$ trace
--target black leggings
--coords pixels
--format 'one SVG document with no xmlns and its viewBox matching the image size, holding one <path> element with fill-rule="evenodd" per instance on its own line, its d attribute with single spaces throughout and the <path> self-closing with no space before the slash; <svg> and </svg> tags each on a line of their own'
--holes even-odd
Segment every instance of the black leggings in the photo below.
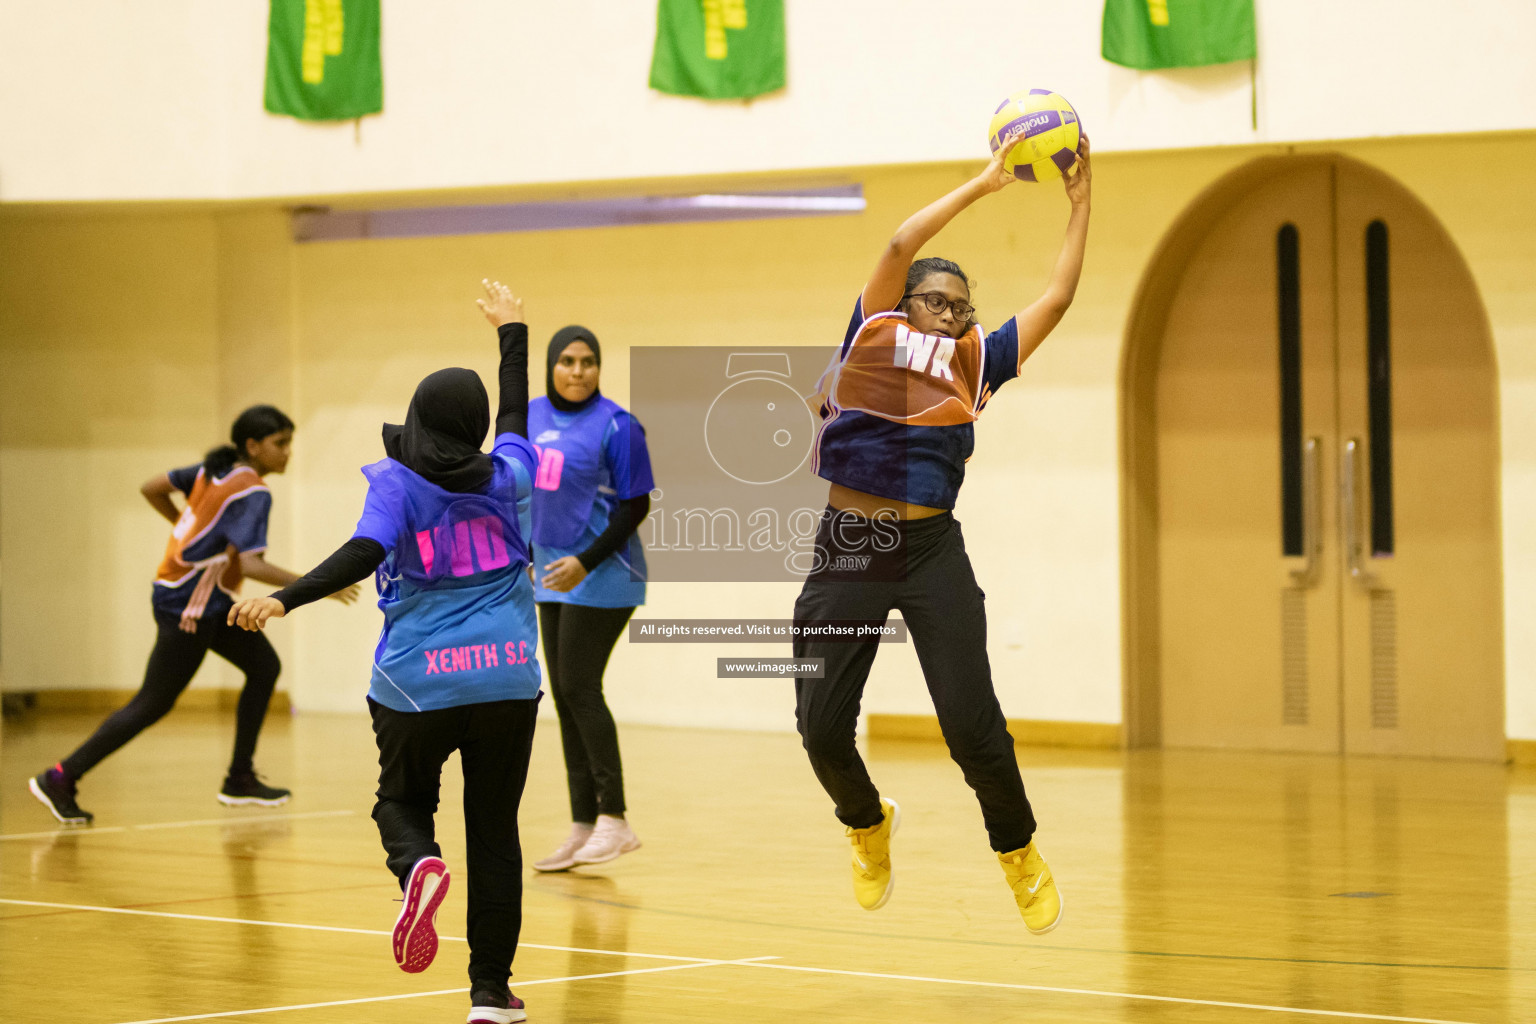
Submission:
<svg viewBox="0 0 1536 1024">
<path fill-rule="evenodd" d="M 1036 827 L 1006 724 L 992 684 L 987 654 L 984 596 L 976 582 L 957 521 L 949 514 L 873 527 L 862 516 L 826 510 L 815 541 L 819 568 L 808 576 L 795 606 L 795 621 L 850 620 L 884 623 L 893 607 L 901 612 L 920 662 L 948 749 L 978 798 L 993 850 L 1006 853 L 1029 844 Z M 797 724 L 817 778 L 834 801 L 838 819 L 851 828 L 877 825 L 883 816 L 878 793 L 856 748 L 855 734 L 861 696 L 879 646 L 875 639 L 846 642 L 796 638 L 792 646 L 796 658 L 824 658 L 824 678 L 797 678 Z"/>
<path fill-rule="evenodd" d="M 148 662 L 143 686 L 130 702 L 107 718 L 89 739 L 60 764 L 67 775 L 77 779 L 167 714 L 187 687 L 210 649 L 246 674 L 237 709 L 235 739 L 230 771 L 250 770 L 258 737 L 280 670 L 280 660 L 267 638 L 261 632 L 250 632 L 226 624 L 223 612 L 203 617 L 195 634 L 180 630 L 177 618 L 156 614 L 158 637 Z"/>
<path fill-rule="evenodd" d="M 603 675 L 608 659 L 634 608 L 602 608 L 552 602 L 538 604 L 545 662 L 559 721 L 569 786 L 572 822 L 594 823 L 598 814 L 620 816 L 626 812 L 620 754 L 615 724 L 602 692 Z"/>
<path fill-rule="evenodd" d="M 380 777 L 373 815 L 387 854 L 387 864 L 403 887 L 414 864 L 424 856 L 442 856 L 434 832 L 442 767 L 453 751 L 458 750 L 464 779 L 463 804 L 466 842 L 469 966 L 472 991 L 504 992 L 520 935 L 523 886 L 518 811 L 527 776 L 538 706 L 538 697 L 527 700 L 507 700 L 416 712 L 399 712 L 368 699 L 379 751 Z"/>
</svg>

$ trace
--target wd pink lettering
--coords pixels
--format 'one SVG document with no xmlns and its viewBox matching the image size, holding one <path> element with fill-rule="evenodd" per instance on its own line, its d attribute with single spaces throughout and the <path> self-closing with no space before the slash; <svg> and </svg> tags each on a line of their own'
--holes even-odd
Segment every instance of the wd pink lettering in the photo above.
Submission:
<svg viewBox="0 0 1536 1024">
<path fill-rule="evenodd" d="M 425 652 L 428 663 L 426 674 L 430 674 L 439 673 L 436 651 L 429 650 Z"/>
<path fill-rule="evenodd" d="M 525 664 L 528 662 L 527 649 L 527 641 L 519 641 L 519 664 Z"/>
<path fill-rule="evenodd" d="M 438 526 L 433 530 L 417 532 L 416 538 L 424 573 L 432 577 L 434 566 L 448 569 L 456 578 L 510 566 L 512 558 L 501 520 L 492 515 Z"/>
<path fill-rule="evenodd" d="M 475 571 L 471 557 L 470 532 L 469 522 L 460 522 L 453 525 L 453 542 L 451 546 L 451 556 L 452 572 L 455 577 L 462 577 L 470 575 Z"/>
<path fill-rule="evenodd" d="M 485 655 L 485 659 L 487 667 L 499 667 L 498 654 L 495 644 L 484 645 Z"/>
<path fill-rule="evenodd" d="M 508 665 L 513 665 L 518 664 L 517 659 L 516 644 L 513 642 L 505 642 L 505 655 Z"/>
<path fill-rule="evenodd" d="M 451 662 L 455 672 L 464 670 L 468 667 L 465 662 L 464 652 L 464 648 L 453 648 L 451 655 Z"/>
<path fill-rule="evenodd" d="M 475 668 L 479 669 L 483 667 L 481 658 L 482 657 L 481 653 L 482 649 L 481 645 L 475 645 L 469 649 L 474 653 Z"/>
<path fill-rule="evenodd" d="M 469 527 L 474 541 L 475 553 L 482 570 L 500 568 L 510 564 L 510 557 L 502 533 L 502 525 L 500 520 L 494 517 L 485 517 L 469 521 Z"/>
<path fill-rule="evenodd" d="M 535 487 L 548 491 L 554 491 L 559 489 L 564 459 L 563 451 L 553 448 L 536 447 L 540 460 L 535 480 Z"/>
</svg>

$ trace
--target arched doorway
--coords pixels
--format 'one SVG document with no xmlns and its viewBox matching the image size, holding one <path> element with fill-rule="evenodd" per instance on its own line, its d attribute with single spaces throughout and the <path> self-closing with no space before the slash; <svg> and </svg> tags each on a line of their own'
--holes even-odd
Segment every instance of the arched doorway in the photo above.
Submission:
<svg viewBox="0 0 1536 1024">
<path fill-rule="evenodd" d="M 1186 211 L 1160 247 L 1136 299 L 1122 371 L 1127 731 L 1131 744 L 1494 758 L 1503 757 L 1503 650 L 1496 375 L 1490 334 L 1476 287 L 1454 244 L 1427 209 L 1391 178 L 1341 155 L 1258 159 L 1215 184 Z"/>
</svg>

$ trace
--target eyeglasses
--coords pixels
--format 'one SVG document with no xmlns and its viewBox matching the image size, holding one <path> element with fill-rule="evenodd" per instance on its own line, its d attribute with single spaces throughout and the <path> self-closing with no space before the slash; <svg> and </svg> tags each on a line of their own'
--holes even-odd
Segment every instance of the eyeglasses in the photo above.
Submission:
<svg viewBox="0 0 1536 1024">
<path fill-rule="evenodd" d="M 941 314 L 947 306 L 958 323 L 969 323 L 975 311 L 973 306 L 962 300 L 951 300 L 939 292 L 926 292 L 924 293 L 910 293 L 903 296 L 903 300 L 910 298 L 918 298 L 922 300 L 925 307 L 930 313 Z"/>
</svg>

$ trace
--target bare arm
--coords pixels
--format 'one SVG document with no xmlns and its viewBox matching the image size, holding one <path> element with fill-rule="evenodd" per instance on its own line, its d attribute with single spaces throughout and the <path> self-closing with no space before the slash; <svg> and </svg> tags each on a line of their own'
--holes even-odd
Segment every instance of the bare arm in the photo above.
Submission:
<svg viewBox="0 0 1536 1024">
<path fill-rule="evenodd" d="M 1039 346 L 1062 319 L 1074 298 L 1083 265 L 1091 202 L 1091 168 L 1088 139 L 1083 137 L 1079 146 L 1079 158 L 1074 174 L 1063 176 L 1065 189 L 1071 203 L 1071 212 L 1063 244 L 1043 295 L 1015 316 L 1019 342 L 1018 352 L 1020 366 Z"/>
<path fill-rule="evenodd" d="M 141 493 L 155 510 L 174 525 L 178 522 L 181 514 L 170 496 L 177 491 L 168 474 L 162 473 L 145 482 L 140 489 Z"/>
<path fill-rule="evenodd" d="M 298 575 L 265 561 L 264 552 L 256 551 L 246 551 L 239 555 L 242 574 L 248 578 L 277 587 L 286 587 L 300 579 Z M 346 604 L 352 603 L 357 599 L 360 589 L 357 585 L 351 585 L 329 596 Z"/>
<path fill-rule="evenodd" d="M 245 577 L 277 587 L 284 587 L 296 581 L 300 577 L 292 572 L 267 562 L 262 551 L 247 551 L 239 554 L 241 572 Z"/>
<path fill-rule="evenodd" d="M 899 228 L 882 253 L 862 293 L 862 308 L 865 316 L 896 308 L 904 293 L 908 269 L 919 251 L 958 214 L 981 197 L 994 193 L 1016 179 L 1003 169 L 1003 160 L 1011 148 L 1011 137 L 995 153 L 984 170 L 977 176 L 911 216 Z"/>
</svg>

